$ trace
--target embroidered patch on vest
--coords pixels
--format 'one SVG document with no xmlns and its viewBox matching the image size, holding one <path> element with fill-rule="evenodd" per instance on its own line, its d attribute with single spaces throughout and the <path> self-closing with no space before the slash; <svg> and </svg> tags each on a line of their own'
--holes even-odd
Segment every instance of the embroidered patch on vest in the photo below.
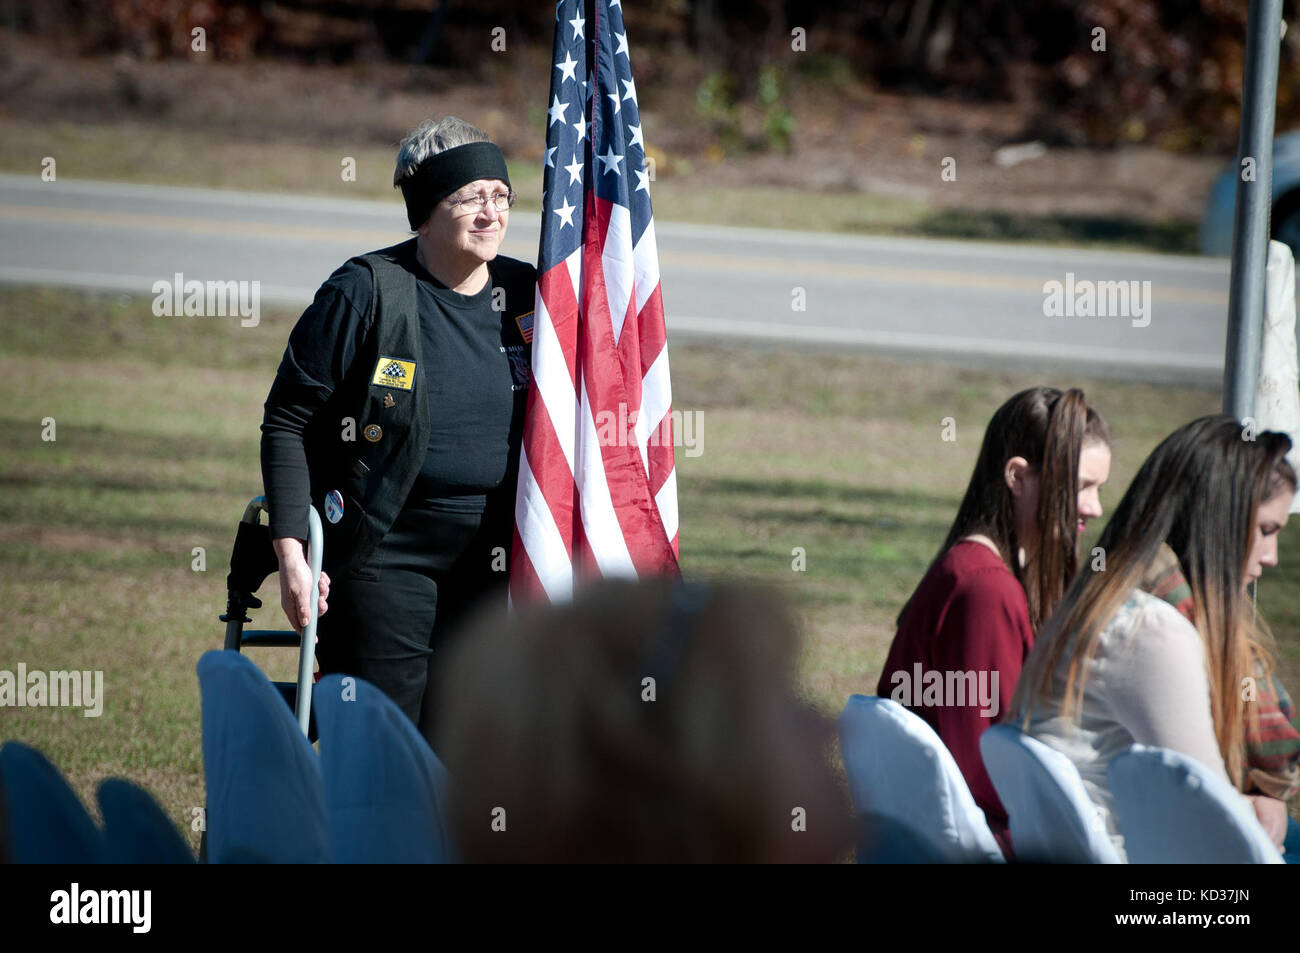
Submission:
<svg viewBox="0 0 1300 953">
<path fill-rule="evenodd" d="M 533 331 L 535 312 L 531 311 L 525 314 L 517 316 L 515 320 L 525 343 L 531 343 L 533 335 Z"/>
<path fill-rule="evenodd" d="M 415 362 L 381 356 L 377 364 L 371 383 L 396 389 L 409 390 L 413 388 L 416 366 Z"/>
</svg>

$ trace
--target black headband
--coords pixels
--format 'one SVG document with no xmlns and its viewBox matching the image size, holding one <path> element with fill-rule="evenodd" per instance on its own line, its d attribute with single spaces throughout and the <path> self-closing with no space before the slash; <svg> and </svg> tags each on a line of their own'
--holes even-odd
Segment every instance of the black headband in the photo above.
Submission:
<svg viewBox="0 0 1300 953">
<path fill-rule="evenodd" d="M 437 203 L 468 183 L 481 179 L 498 179 L 510 186 L 505 159 L 499 148 L 491 142 L 476 141 L 449 149 L 425 159 L 400 185 L 405 200 L 410 228 L 415 231 L 426 221 Z"/>
</svg>

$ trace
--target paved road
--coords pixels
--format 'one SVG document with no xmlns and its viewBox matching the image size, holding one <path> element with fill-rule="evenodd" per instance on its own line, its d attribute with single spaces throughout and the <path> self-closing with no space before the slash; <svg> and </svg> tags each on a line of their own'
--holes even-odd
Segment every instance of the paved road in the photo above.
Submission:
<svg viewBox="0 0 1300 953">
<path fill-rule="evenodd" d="M 659 223 L 658 238 L 669 332 L 673 339 L 692 336 L 942 357 L 982 364 L 1012 362 L 1077 368 L 1090 374 L 1212 380 L 1221 375 L 1228 282 L 1227 260 L 982 243 L 865 237 Z M 42 283 L 126 291 L 151 296 L 152 282 L 182 272 L 188 280 L 260 280 L 263 300 L 304 305 L 327 275 L 349 255 L 409 238 L 400 201 L 358 201 L 67 180 L 44 184 L 35 176 L 0 176 L 0 281 Z M 1149 322 L 1130 316 L 1045 316 L 1045 282 L 1068 280 L 1150 282 Z M 540 218 L 522 211 L 513 213 L 504 253 L 534 261 Z"/>
</svg>

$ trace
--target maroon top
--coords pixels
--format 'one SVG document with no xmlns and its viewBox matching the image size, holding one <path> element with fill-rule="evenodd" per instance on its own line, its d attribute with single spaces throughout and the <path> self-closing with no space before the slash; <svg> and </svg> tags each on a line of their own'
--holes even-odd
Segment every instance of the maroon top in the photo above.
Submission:
<svg viewBox="0 0 1300 953">
<path fill-rule="evenodd" d="M 979 748 L 980 734 L 1003 717 L 1009 706 L 1023 663 L 1034 642 L 1025 592 L 1010 570 L 988 546 L 967 540 L 954 545 L 923 577 L 899 626 L 876 690 L 878 695 L 898 701 L 925 720 L 946 744 L 1005 853 L 1009 853 L 1007 814 L 984 767 Z M 941 674 L 943 680 L 925 675 L 933 670 Z M 975 673 L 960 680 L 956 673 Z"/>
</svg>

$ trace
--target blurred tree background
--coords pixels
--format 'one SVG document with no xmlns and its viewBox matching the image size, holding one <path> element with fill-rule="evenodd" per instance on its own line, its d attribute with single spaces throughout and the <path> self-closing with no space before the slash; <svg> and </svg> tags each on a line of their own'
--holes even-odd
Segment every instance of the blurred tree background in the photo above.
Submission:
<svg viewBox="0 0 1300 953">
<path fill-rule="evenodd" d="M 1057 145 L 1113 146 L 1139 142 L 1174 150 L 1233 149 L 1239 115 L 1247 0 L 740 0 L 627 0 L 624 9 L 639 64 L 661 52 L 691 55 L 705 66 L 696 96 L 698 112 L 710 120 L 723 147 L 790 150 L 793 122 L 784 101 L 792 84 L 859 82 L 875 89 L 979 101 L 1009 101 L 1025 107 L 1025 136 Z M 488 31 L 499 26 L 518 41 L 549 53 L 553 4 L 507 0 L 6 0 L 1 6 L 10 25 L 86 54 L 125 53 L 148 61 L 189 56 L 193 26 L 203 26 L 218 57 L 229 60 L 280 58 L 341 64 L 378 59 L 474 70 Z M 1283 38 L 1278 106 L 1278 129 L 1300 124 L 1300 24 Z M 803 30 L 805 50 L 794 56 L 795 30 Z M 1294 19 L 1297 0 L 1285 0 L 1286 20 Z"/>
</svg>

